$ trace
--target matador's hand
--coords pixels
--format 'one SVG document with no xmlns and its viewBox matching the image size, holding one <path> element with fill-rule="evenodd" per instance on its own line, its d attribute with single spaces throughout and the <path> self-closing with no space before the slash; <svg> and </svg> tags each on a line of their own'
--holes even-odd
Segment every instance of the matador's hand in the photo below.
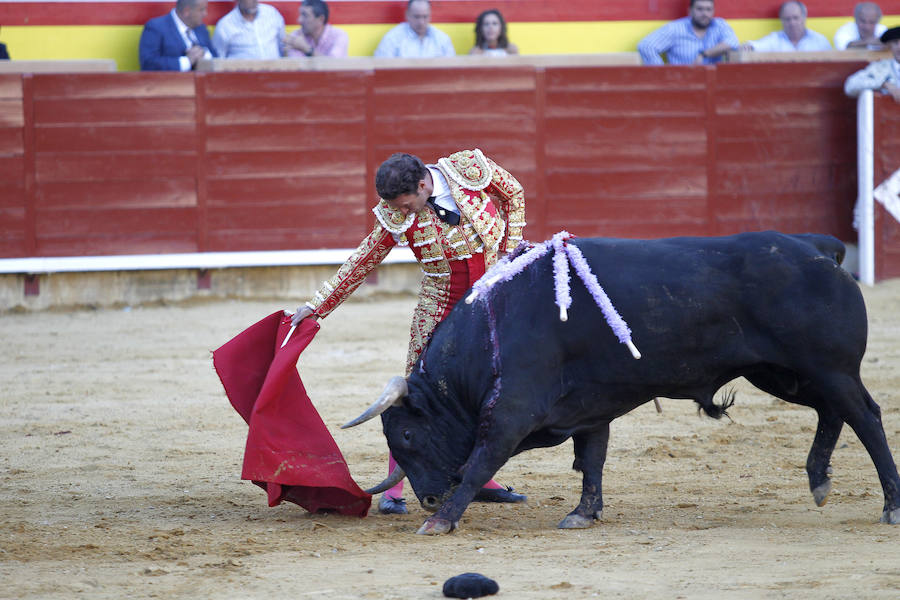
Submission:
<svg viewBox="0 0 900 600">
<path fill-rule="evenodd" d="M 316 319 L 320 318 L 314 312 L 314 311 L 307 306 L 303 305 L 304 306 L 299 307 L 292 317 L 291 323 L 293 327 L 297 325 L 304 319 L 310 317 Z"/>
</svg>

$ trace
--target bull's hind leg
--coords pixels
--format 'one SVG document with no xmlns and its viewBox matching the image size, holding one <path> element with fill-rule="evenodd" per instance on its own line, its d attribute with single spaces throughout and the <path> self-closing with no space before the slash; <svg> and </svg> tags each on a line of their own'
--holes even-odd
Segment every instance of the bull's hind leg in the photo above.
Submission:
<svg viewBox="0 0 900 600">
<path fill-rule="evenodd" d="M 827 402 L 834 402 L 838 407 L 838 412 L 842 418 L 854 431 L 867 450 L 875 466 L 882 486 L 885 499 L 881 521 L 890 524 L 900 524 L 900 477 L 886 439 L 881 419 L 881 411 L 861 382 L 858 377 L 852 377 L 844 375 L 835 375 L 828 380 L 824 389 L 828 390 Z"/>
<path fill-rule="evenodd" d="M 592 525 L 593 521 L 601 518 L 603 505 L 602 494 L 602 473 L 606 457 L 609 434 L 609 425 L 605 424 L 601 429 L 586 433 L 580 433 L 573 436 L 575 459 L 572 467 L 583 474 L 582 494 L 579 505 L 559 523 L 558 528 L 586 528 Z"/>
<path fill-rule="evenodd" d="M 874 401 L 857 376 L 836 373 L 830 374 L 813 381 L 800 378 L 792 379 L 786 370 L 773 369 L 767 372 L 746 376 L 754 385 L 784 400 L 813 407 L 818 411 L 819 419 L 816 435 L 807 460 L 807 468 L 810 484 L 816 503 L 820 506 L 824 504 L 831 487 L 827 472 L 831 456 L 844 422 L 852 428 L 866 449 L 876 469 L 882 486 L 885 500 L 881 522 L 900 524 L 900 478 L 888 445 L 881 421 L 880 409 Z"/>
<path fill-rule="evenodd" d="M 788 402 L 809 406 L 815 409 L 818 415 L 818 425 L 812 446 L 808 455 L 806 467 L 810 488 L 817 506 L 824 505 L 831 490 L 830 469 L 830 460 L 844 423 L 821 399 L 810 386 L 810 382 L 806 380 L 801 381 L 800 377 L 795 373 L 779 367 L 768 366 L 755 373 L 746 375 L 747 379 L 754 385 L 762 390 Z"/>
</svg>

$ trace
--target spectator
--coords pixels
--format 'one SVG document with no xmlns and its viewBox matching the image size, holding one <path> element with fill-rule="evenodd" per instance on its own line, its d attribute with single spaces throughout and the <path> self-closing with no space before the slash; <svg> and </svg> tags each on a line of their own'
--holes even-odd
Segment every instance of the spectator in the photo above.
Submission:
<svg viewBox="0 0 900 600">
<path fill-rule="evenodd" d="M 298 20 L 300 28 L 288 36 L 285 41 L 286 55 L 290 57 L 310 56 L 347 57 L 349 40 L 347 33 L 328 24 L 329 14 L 328 5 L 322 0 L 303 0 L 300 7 Z"/>
<path fill-rule="evenodd" d="M 10 58 L 7 48 L 5 44 L 6 43 L 0 43 L 0 60 L 9 60 Z"/>
<path fill-rule="evenodd" d="M 322 284 L 311 301 L 298 308 L 292 319 L 294 326 L 306 318 L 324 318 L 352 293 L 397 244 L 410 247 L 420 264 L 424 275 L 412 323 L 406 370 L 408 376 L 416 365 L 418 357 L 434 330 L 475 281 L 505 253 L 513 251 L 521 241 L 525 220 L 525 190 L 512 175 L 476 149 L 457 152 L 430 165 L 409 154 L 394 154 L 379 167 L 375 176 L 375 188 L 381 199 L 373 210 L 376 217 L 373 229 L 334 276 Z M 489 481 L 476 497 L 476 501 L 521 502 L 526 498 Z M 401 482 L 385 493 L 379 503 L 380 513 L 406 513 Z M 388 466 L 392 472 L 395 464 L 391 458 Z"/>
<path fill-rule="evenodd" d="M 376 57 L 426 58 L 448 56 L 455 56 L 455 50 L 448 35 L 430 25 L 431 7 L 429 0 L 409 0 L 406 9 L 406 22 L 398 25 L 385 34 L 374 53 Z"/>
<path fill-rule="evenodd" d="M 283 41 L 285 37 L 285 22 L 279 11 L 270 5 L 262 4 L 257 0 L 237 0 L 235 8 L 220 19 L 216 25 L 213 37 L 213 45 L 220 57 L 227 58 L 260 59 L 280 59 Z"/>
<path fill-rule="evenodd" d="M 470 55 L 504 56 L 519 53 L 517 46 L 508 40 L 506 21 L 498 9 L 491 9 L 481 13 L 478 17 L 475 24 L 475 44 L 469 52 Z"/>
<path fill-rule="evenodd" d="M 732 29 L 723 19 L 714 17 L 714 0 L 691 0 L 687 16 L 669 23 L 651 33 L 638 43 L 638 50 L 644 64 L 655 65 L 665 64 L 662 57 L 664 53 L 669 64 L 712 64 L 720 61 L 723 55 L 740 44 Z"/>
<path fill-rule="evenodd" d="M 854 9 L 854 20 L 843 25 L 836 32 L 834 38 L 834 46 L 836 50 L 857 49 L 881 50 L 885 47 L 880 43 L 878 38 L 886 31 L 887 27 L 880 23 L 882 12 L 878 4 L 871 2 L 859 2 Z"/>
<path fill-rule="evenodd" d="M 806 28 L 807 8 L 801 1 L 790 1 L 780 5 L 779 16 L 784 30 L 771 33 L 759 40 L 748 42 L 741 46 L 741 50 L 768 52 L 810 51 L 824 51 L 832 49 L 830 43 L 824 35 Z"/>
<path fill-rule="evenodd" d="M 856 97 L 864 90 L 868 89 L 880 92 L 891 96 L 896 102 L 900 103 L 900 27 L 895 27 L 885 31 L 880 38 L 881 43 L 886 45 L 892 54 L 892 58 L 885 59 L 871 63 L 865 68 L 853 74 L 846 80 L 844 88 L 846 95 Z"/>
<path fill-rule="evenodd" d="M 208 0 L 177 0 L 174 7 L 170 13 L 150 20 L 146 24 L 142 32 L 139 44 L 139 59 L 141 70 L 157 70 L 188 71 L 195 68 L 198 61 L 202 58 L 210 59 L 218 55 L 212 45 L 207 28 L 203 23 L 207 13 Z"/>
</svg>

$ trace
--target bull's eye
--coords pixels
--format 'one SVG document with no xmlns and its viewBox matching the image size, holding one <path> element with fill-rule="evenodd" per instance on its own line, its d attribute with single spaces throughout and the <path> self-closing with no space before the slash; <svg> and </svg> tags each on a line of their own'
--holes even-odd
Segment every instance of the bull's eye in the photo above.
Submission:
<svg viewBox="0 0 900 600">
<path fill-rule="evenodd" d="M 409 441 L 411 440 L 411 434 L 409 430 L 404 430 L 403 432 L 403 436 L 404 440 L 408 442 Z"/>
</svg>

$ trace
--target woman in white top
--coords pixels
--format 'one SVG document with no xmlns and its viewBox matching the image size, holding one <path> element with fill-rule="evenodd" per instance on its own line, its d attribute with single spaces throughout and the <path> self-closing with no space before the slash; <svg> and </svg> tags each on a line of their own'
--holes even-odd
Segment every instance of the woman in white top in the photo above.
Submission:
<svg viewBox="0 0 900 600">
<path fill-rule="evenodd" d="M 509 41 L 507 35 L 507 25 L 501 13 L 494 8 L 483 12 L 478 16 L 475 26 L 475 33 L 476 37 L 475 44 L 468 54 L 472 55 L 502 56 L 519 53 L 517 46 Z"/>
</svg>

